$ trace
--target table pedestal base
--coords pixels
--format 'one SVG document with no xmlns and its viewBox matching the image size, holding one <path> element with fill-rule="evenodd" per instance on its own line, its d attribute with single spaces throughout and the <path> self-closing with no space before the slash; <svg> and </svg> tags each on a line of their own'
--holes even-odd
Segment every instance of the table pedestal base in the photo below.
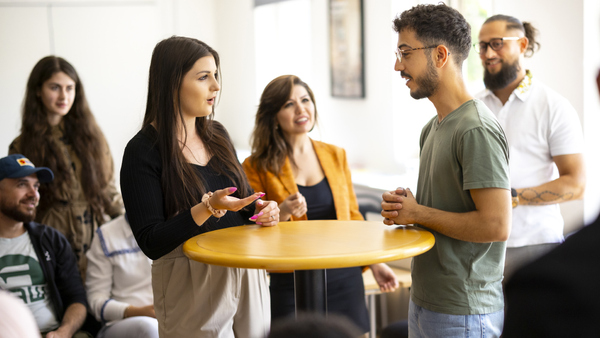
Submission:
<svg viewBox="0 0 600 338">
<path fill-rule="evenodd" d="M 296 314 L 303 312 L 321 313 L 326 315 L 327 311 L 327 285 L 326 270 L 323 269 L 319 270 L 294 270 L 294 286 L 295 294 Z"/>
</svg>

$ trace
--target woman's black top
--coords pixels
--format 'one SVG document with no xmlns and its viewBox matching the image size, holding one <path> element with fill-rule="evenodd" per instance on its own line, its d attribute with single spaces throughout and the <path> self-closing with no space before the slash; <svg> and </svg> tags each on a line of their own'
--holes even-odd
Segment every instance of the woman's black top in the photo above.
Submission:
<svg viewBox="0 0 600 338">
<path fill-rule="evenodd" d="M 327 287 L 327 302 L 328 312 L 346 316 L 364 332 L 369 331 L 370 325 L 366 307 L 361 267 L 350 267 L 352 268 L 326 269 Z M 304 186 L 298 185 L 299 192 L 305 197 L 307 204 L 307 219 L 312 220 L 332 220 L 337 219 L 333 197 L 328 181 L 325 177 L 321 182 L 313 186 Z M 295 314 L 294 281 L 293 273 L 270 273 L 270 280 L 271 304 L 272 321 Z"/>
<path fill-rule="evenodd" d="M 310 220 L 333 220 L 337 219 L 333 196 L 327 178 L 325 178 L 314 186 L 305 186 L 297 185 L 299 192 L 305 197 L 307 205 L 307 218 Z"/>
<path fill-rule="evenodd" d="M 154 126 L 148 125 L 135 135 L 126 146 L 123 158 L 120 176 L 121 187 L 124 204 L 133 233 L 142 251 L 151 259 L 157 259 L 172 251 L 191 237 L 209 231 L 250 223 L 248 218 L 254 214 L 254 206 L 238 212 L 229 211 L 221 218 L 211 217 L 200 226 L 196 224 L 192 217 L 190 209 L 182 210 L 175 216 L 168 218 L 165 212 L 163 194 L 161 184 L 162 166 L 161 158 L 156 143 L 158 134 Z M 194 166 L 197 174 L 206 185 L 210 191 L 236 186 L 229 178 L 214 171 L 210 166 Z"/>
</svg>

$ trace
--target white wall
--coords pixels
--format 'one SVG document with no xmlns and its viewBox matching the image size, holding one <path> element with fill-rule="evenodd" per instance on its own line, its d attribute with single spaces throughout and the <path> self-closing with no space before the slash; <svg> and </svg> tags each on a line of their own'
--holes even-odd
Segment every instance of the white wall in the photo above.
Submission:
<svg viewBox="0 0 600 338">
<path fill-rule="evenodd" d="M 316 55 L 312 62 L 316 72 L 313 75 L 314 83 L 310 84 L 315 90 L 320 116 L 320 136 L 324 141 L 333 143 L 347 149 L 349 162 L 353 168 L 367 168 L 377 171 L 394 173 L 399 167 L 393 157 L 393 126 L 390 122 L 393 118 L 392 99 L 393 95 L 392 80 L 397 74 L 393 71 L 394 57 L 393 51 L 396 38 L 391 27 L 393 16 L 391 1 L 387 0 L 371 1 L 364 1 L 364 37 L 365 77 L 366 95 L 364 99 L 353 99 L 335 98 L 330 96 L 330 84 L 331 80 L 329 68 L 328 0 L 312 0 L 313 13 L 320 13 L 313 21 L 313 49 Z"/>
<path fill-rule="evenodd" d="M 253 16 L 254 0 L 215 0 L 216 9 L 211 15 L 215 17 L 217 36 L 215 47 L 221 57 L 222 81 L 221 97 L 216 110 L 216 118 L 226 126 L 236 146 L 247 144 L 249 135 L 254 124 L 254 115 L 256 108 L 255 92 L 254 47 L 254 25 Z"/>
<path fill-rule="evenodd" d="M 331 81 L 329 51 L 329 0 L 294 0 L 282 4 L 259 9 L 268 17 L 278 14 L 283 16 L 280 21 L 293 27 L 280 28 L 273 26 L 256 25 L 263 35 L 257 42 L 257 49 L 256 53 L 261 55 L 257 65 L 257 86 L 256 102 L 267 83 L 277 76 L 285 74 L 297 75 L 307 82 L 315 94 L 319 116 L 319 126 L 311 133 L 311 137 L 346 148 L 351 168 L 367 168 L 379 172 L 397 172 L 399 167 L 393 156 L 393 127 L 390 122 L 393 118 L 392 86 L 393 76 L 400 78 L 393 70 L 394 56 L 393 47 L 397 38 L 391 27 L 391 21 L 394 16 L 391 0 L 364 1 L 364 33 L 365 75 L 366 97 L 362 99 L 332 98 L 330 86 Z M 308 7 L 309 19 L 297 14 L 303 14 Z M 296 16 L 289 11 L 296 11 Z M 238 146 L 245 147 L 241 142 Z"/>
<path fill-rule="evenodd" d="M 53 54 L 64 57 L 75 66 L 83 82 L 91 108 L 109 143 L 118 167 L 125 142 L 139 129 L 144 106 L 148 67 L 153 46 L 159 39 L 168 35 L 168 18 L 161 2 L 139 2 L 124 6 L 112 6 L 98 1 L 73 5 L 66 2 L 31 3 L 14 2 L 3 2 L 0 8 L 0 43 L 3 47 L 0 56 L 0 70 L 2 74 L 0 108 L 0 154 L 6 154 L 10 141 L 19 134 L 21 106 L 29 73 L 37 61 L 47 55 Z"/>
<path fill-rule="evenodd" d="M 136 0 L 124 1 L 90 0 L 16 1 L 0 0 L 0 75 L 0 155 L 5 155 L 10 141 L 19 134 L 21 103 L 28 74 L 38 59 L 52 53 L 64 57 L 74 64 L 83 80 L 91 107 L 110 144 L 118 172 L 125 143 L 139 130 L 144 112 L 148 70 L 152 49 L 159 40 L 175 34 L 195 37 L 213 46 L 221 54 L 223 86 L 216 119 L 224 123 L 238 148 L 247 149 L 260 89 L 256 84 L 253 0 Z M 305 63 L 312 73 L 306 77 L 316 94 L 321 122 L 313 137 L 345 147 L 352 168 L 365 168 L 382 175 L 376 185 L 381 187 L 414 186 L 415 158 L 421 126 L 436 112 L 427 100 L 414 101 L 393 67 L 396 36 L 391 27 L 395 15 L 419 2 L 415 0 L 364 0 L 365 72 L 366 98 L 357 100 L 330 97 L 328 14 L 328 0 L 305 0 L 311 3 L 310 30 L 306 32 L 312 55 Z M 598 66 L 600 6 L 596 0 L 554 1 L 550 7 L 544 0 L 496 0 L 493 13 L 509 14 L 532 23 L 540 29 L 542 48 L 528 63 L 534 75 L 568 98 L 582 116 L 589 150 L 597 152 L 599 143 L 595 126 L 599 123 L 598 100 L 594 79 Z M 588 187 L 585 205 L 586 220 L 592 219 L 600 205 L 599 178 L 594 177 L 599 167 L 594 153 L 588 153 Z M 583 221 L 583 202 L 572 202 L 563 208 L 569 223 L 575 226 Z M 279 44 L 288 54 L 301 47 L 295 40 Z M 596 24 L 592 30 L 583 30 L 587 23 Z"/>
<path fill-rule="evenodd" d="M 0 1 L 0 75 L 0 156 L 6 155 L 11 141 L 19 134 L 21 107 L 27 79 L 35 63 L 44 56 L 54 54 L 65 58 L 74 65 L 82 79 L 91 108 L 109 143 L 115 162 L 116 172 L 120 169 L 122 154 L 127 142 L 140 128 L 145 109 L 148 72 L 152 50 L 159 41 L 172 35 L 190 36 L 205 41 L 222 55 L 223 79 L 222 98 L 217 118 L 225 123 L 233 135 L 253 122 L 251 117 L 254 101 L 253 67 L 247 67 L 254 63 L 252 17 L 253 0 L 186 0 L 122 1 L 85 0 L 77 1 L 53 0 L 49 1 Z"/>
</svg>

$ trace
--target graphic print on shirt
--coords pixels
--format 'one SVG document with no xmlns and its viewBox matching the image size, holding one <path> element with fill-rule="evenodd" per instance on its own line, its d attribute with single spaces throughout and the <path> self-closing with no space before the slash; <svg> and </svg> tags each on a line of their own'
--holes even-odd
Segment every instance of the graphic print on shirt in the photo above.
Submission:
<svg viewBox="0 0 600 338">
<path fill-rule="evenodd" d="M 8 255 L 0 257 L 0 288 L 10 291 L 21 298 L 27 304 L 45 300 L 46 294 L 46 290 L 44 276 L 39 262 L 32 257 L 18 254 Z"/>
</svg>

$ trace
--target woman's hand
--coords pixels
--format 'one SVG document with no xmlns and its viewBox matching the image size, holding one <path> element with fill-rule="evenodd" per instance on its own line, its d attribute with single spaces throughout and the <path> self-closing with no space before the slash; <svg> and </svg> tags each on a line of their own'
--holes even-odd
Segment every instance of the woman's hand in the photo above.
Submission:
<svg viewBox="0 0 600 338">
<path fill-rule="evenodd" d="M 250 220 L 256 222 L 256 224 L 264 226 L 275 226 L 279 222 L 280 212 L 277 202 L 273 201 L 263 201 L 259 199 L 256 202 L 256 212 L 258 213 L 251 217 Z"/>
<path fill-rule="evenodd" d="M 281 211 L 281 219 L 287 221 L 293 216 L 297 218 L 303 216 L 307 211 L 307 206 L 306 201 L 303 195 L 299 192 L 297 192 L 288 196 L 280 205 L 279 207 Z"/>
<path fill-rule="evenodd" d="M 392 270 L 387 264 L 383 263 L 374 264 L 369 266 L 372 272 L 374 277 L 378 284 L 382 292 L 390 292 L 395 290 L 399 286 L 398 281 L 396 276 Z"/>
<path fill-rule="evenodd" d="M 258 192 L 245 198 L 241 199 L 235 197 L 229 196 L 237 190 L 236 186 L 227 188 L 215 191 L 209 200 L 210 205 L 215 209 L 222 209 L 230 211 L 238 211 L 261 197 L 264 196 L 264 193 Z"/>
</svg>

